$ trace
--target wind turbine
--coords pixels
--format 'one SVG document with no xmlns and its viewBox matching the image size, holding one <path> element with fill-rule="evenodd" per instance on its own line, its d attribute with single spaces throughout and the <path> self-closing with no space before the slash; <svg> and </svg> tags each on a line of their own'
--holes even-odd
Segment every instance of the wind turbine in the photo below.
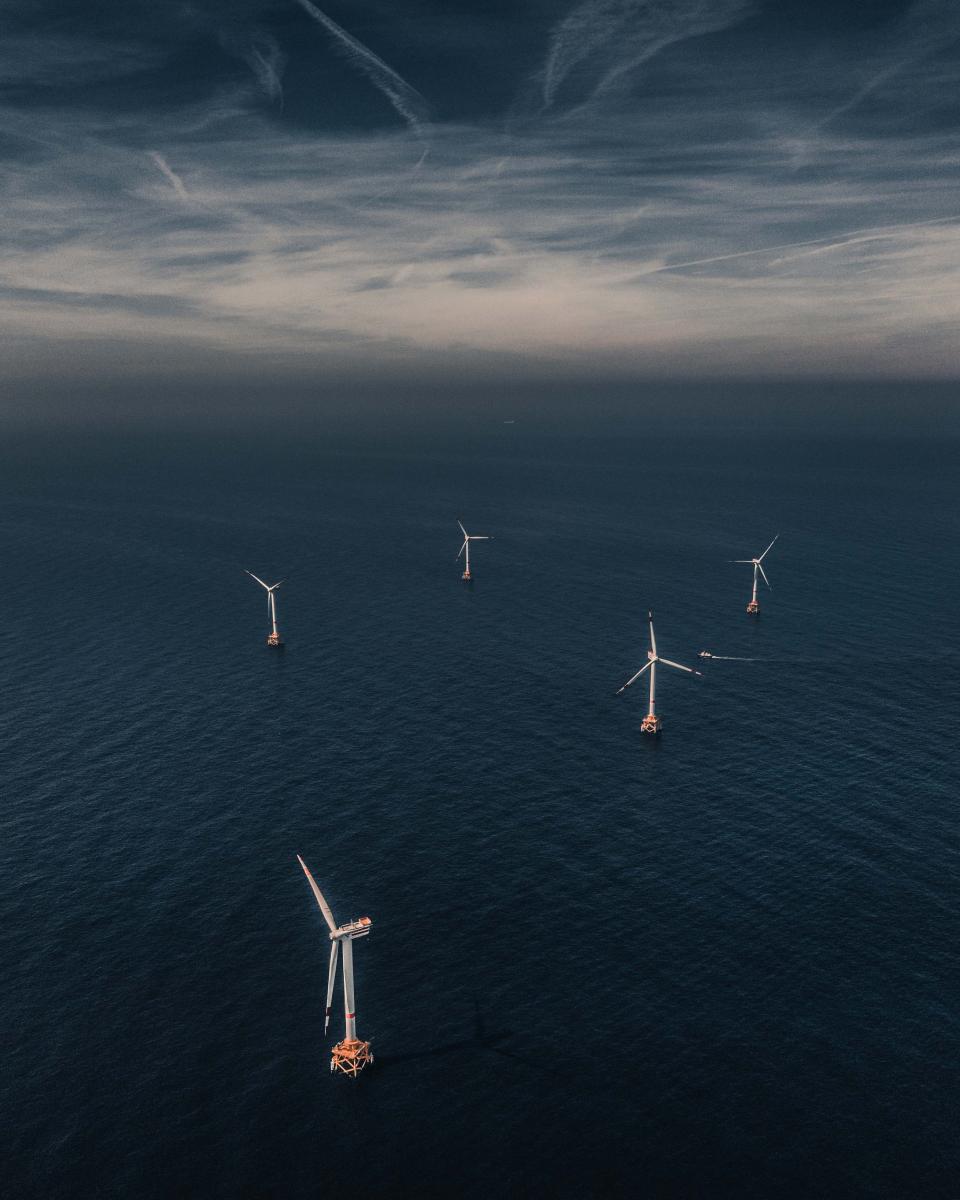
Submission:
<svg viewBox="0 0 960 1200">
<path fill-rule="evenodd" d="M 470 569 L 470 560 L 469 545 L 472 540 L 491 540 L 489 536 L 485 535 L 469 535 L 458 518 L 458 524 L 464 536 L 464 541 L 457 556 L 458 561 L 462 553 L 466 552 L 465 561 L 465 569 L 462 576 L 463 581 L 472 582 L 472 577 Z"/>
<path fill-rule="evenodd" d="M 650 648 L 647 653 L 648 662 L 617 691 L 618 696 L 635 682 L 649 668 L 649 705 L 648 712 L 641 725 L 641 732 L 655 734 L 661 731 L 662 721 L 655 711 L 655 688 L 656 668 L 658 663 L 696 675 L 703 674 L 693 669 L 660 657 L 657 653 L 653 622 L 652 612 L 648 612 L 650 635 Z"/>
<path fill-rule="evenodd" d="M 364 1067 L 374 1061 L 369 1042 L 360 1041 L 356 1035 L 356 1017 L 354 988 L 352 940 L 370 934 L 372 922 L 367 916 L 337 927 L 331 910 L 302 857 L 298 853 L 297 858 L 304 872 L 330 931 L 329 936 L 332 943 L 329 965 L 326 1009 L 324 1033 L 329 1026 L 336 975 L 339 947 L 343 944 L 343 983 L 345 1014 L 345 1038 L 333 1048 L 330 1068 L 331 1072 L 340 1071 L 355 1078 Z"/>
<path fill-rule="evenodd" d="M 269 585 L 249 571 L 245 571 L 248 575 L 261 585 L 267 591 L 268 609 L 272 625 L 272 631 L 267 638 L 267 646 L 279 647 L 283 645 L 278 629 L 277 624 L 275 597 L 274 593 L 283 581 L 282 580 L 273 585 Z"/>
<path fill-rule="evenodd" d="M 751 563 L 753 567 L 753 577 L 752 596 L 746 610 L 750 614 L 757 615 L 759 611 L 759 605 L 757 597 L 758 583 L 758 574 L 762 577 L 767 587 L 772 588 L 762 567 L 763 560 L 778 538 L 778 534 L 760 556 L 747 560 L 729 560 L 738 563 Z"/>
</svg>

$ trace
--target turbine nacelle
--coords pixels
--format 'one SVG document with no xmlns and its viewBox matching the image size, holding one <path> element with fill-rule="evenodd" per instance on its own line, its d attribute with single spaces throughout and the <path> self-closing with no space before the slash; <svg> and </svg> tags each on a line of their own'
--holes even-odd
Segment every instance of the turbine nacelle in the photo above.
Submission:
<svg viewBox="0 0 960 1200">
<path fill-rule="evenodd" d="M 347 939 L 353 940 L 370 934 L 373 921 L 368 917 L 362 917 L 354 921 L 345 924 L 330 932 L 330 939 L 336 941 Z"/>
</svg>

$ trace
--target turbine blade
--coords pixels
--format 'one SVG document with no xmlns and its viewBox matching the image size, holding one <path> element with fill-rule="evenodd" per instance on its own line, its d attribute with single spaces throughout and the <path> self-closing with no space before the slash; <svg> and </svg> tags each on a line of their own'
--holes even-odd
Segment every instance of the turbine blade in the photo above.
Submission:
<svg viewBox="0 0 960 1200">
<path fill-rule="evenodd" d="M 462 531 L 464 535 L 465 539 L 469 536 L 462 523 L 458 518 L 457 522 Z"/>
<path fill-rule="evenodd" d="M 614 694 L 619 695 L 635 682 L 651 665 L 653 660 L 648 660 L 648 662 L 632 677 Z"/>
<path fill-rule="evenodd" d="M 248 570 L 244 569 L 247 574 L 251 577 L 255 579 L 259 584 L 269 591 L 270 587 L 265 582 Z"/>
<path fill-rule="evenodd" d="M 463 553 L 467 545 L 467 541 L 470 539 L 466 539 L 460 549 L 456 558 L 459 559 Z"/>
<path fill-rule="evenodd" d="M 311 888 L 323 915 L 331 931 L 335 932 L 337 927 L 331 910 L 308 868 L 300 855 L 298 853 L 297 858 L 309 882 Z"/>
<path fill-rule="evenodd" d="M 772 547 L 778 538 L 779 536 L 779 532 L 768 546 L 764 552 L 759 557 L 758 561 L 762 561 L 762 560 Z"/>
<path fill-rule="evenodd" d="M 737 563 L 751 563 L 755 560 L 727 560 L 728 562 Z"/>
<path fill-rule="evenodd" d="M 758 560 L 756 565 L 767 586 L 772 590 L 772 585 L 770 585 L 763 568 L 759 560 Z"/>
<path fill-rule="evenodd" d="M 278 588 L 285 581 L 282 580 L 271 586 L 268 590 L 272 592 Z"/>
<path fill-rule="evenodd" d="M 490 535 L 470 535 L 468 540 L 491 540 Z"/>
<path fill-rule="evenodd" d="M 683 671 L 697 675 L 702 673 L 692 668 L 687 667 L 672 661 L 661 658 L 658 661 L 664 664 Z"/>
<path fill-rule="evenodd" d="M 329 1026 L 332 1007 L 332 1002 L 336 973 L 339 949 L 339 940 L 335 939 L 332 943 L 329 963 L 327 996 L 326 1003 L 324 1033 L 326 1033 Z"/>
<path fill-rule="evenodd" d="M 651 649 L 655 657 L 657 652 L 653 623 L 653 618 L 652 611 L 648 611 L 648 618 L 650 630 Z"/>
</svg>

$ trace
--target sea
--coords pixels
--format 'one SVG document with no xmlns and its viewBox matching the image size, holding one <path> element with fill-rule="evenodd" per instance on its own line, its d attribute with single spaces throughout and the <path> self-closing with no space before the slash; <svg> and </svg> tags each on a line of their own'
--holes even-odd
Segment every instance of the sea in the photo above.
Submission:
<svg viewBox="0 0 960 1200">
<path fill-rule="evenodd" d="M 878 418 L 867 399 L 840 412 L 828 395 L 794 407 L 657 403 L 490 405 L 260 424 L 17 426 L 0 446 L 0 539 L 4 568 L 0 729 L 0 1009 L 3 1037 L 1 1191 L 9 1199 L 378 1197 L 953 1198 L 960 1196 L 960 946 L 958 422 L 919 419 L 908 393 Z M 328 932 L 295 856 L 310 866 L 340 923 L 369 914 L 373 934 L 355 943 L 358 1028 L 376 1059 L 357 1081 L 330 1075 L 330 1047 L 343 1036 L 342 992 L 324 1034 Z M 658 671 L 659 738 L 641 735 L 646 679 L 614 695 L 646 659 L 648 610 L 653 610 L 659 653 L 703 674 Z M 266 595 L 244 570 L 275 583 L 284 649 L 268 648 Z M 752 558 L 775 537 L 756 619 L 747 615 Z M 462 582 L 458 522 L 492 540 L 472 544 L 473 584 Z"/>
</svg>

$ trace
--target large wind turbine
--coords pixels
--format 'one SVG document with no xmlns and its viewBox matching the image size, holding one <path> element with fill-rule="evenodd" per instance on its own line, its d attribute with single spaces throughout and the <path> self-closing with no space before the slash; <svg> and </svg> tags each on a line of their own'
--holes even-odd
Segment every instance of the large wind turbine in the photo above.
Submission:
<svg viewBox="0 0 960 1200">
<path fill-rule="evenodd" d="M 465 569 L 462 576 L 463 580 L 468 582 L 472 581 L 470 566 L 470 558 L 469 545 L 472 540 L 491 540 L 489 536 L 485 535 L 469 535 L 458 518 L 458 524 L 464 536 L 464 541 L 457 556 L 458 561 L 462 553 L 466 552 L 465 563 Z"/>
<path fill-rule="evenodd" d="M 758 585 L 758 574 L 762 577 L 766 585 L 771 588 L 762 566 L 763 560 L 779 536 L 778 534 L 760 556 L 747 560 L 730 560 L 737 563 L 751 563 L 753 567 L 753 577 L 752 596 L 746 610 L 750 614 L 759 614 L 759 605 L 757 597 Z"/>
<path fill-rule="evenodd" d="M 275 596 L 275 591 L 282 584 L 282 580 L 273 585 L 269 585 L 249 571 L 245 571 L 248 575 L 261 585 L 267 591 L 268 611 L 273 629 L 267 638 L 267 646 L 281 647 L 283 643 L 278 630 L 276 613 Z"/>
<path fill-rule="evenodd" d="M 352 941 L 370 934 L 372 922 L 368 916 L 337 927 L 331 910 L 302 857 L 298 853 L 297 858 L 304 872 L 330 931 L 329 936 L 332 943 L 329 965 L 326 1009 L 324 1033 L 329 1026 L 336 975 L 339 946 L 343 943 L 343 983 L 345 1014 L 345 1038 L 333 1048 L 330 1069 L 356 1077 L 363 1067 L 374 1062 L 369 1043 L 357 1039 L 354 987 Z"/>
<path fill-rule="evenodd" d="M 648 712 L 641 725 L 641 732 L 655 734 L 661 731 L 662 721 L 655 711 L 655 687 L 656 669 L 658 663 L 696 675 L 701 675 L 701 672 L 660 657 L 657 653 L 653 622 L 652 612 L 648 612 L 650 639 L 650 648 L 647 653 L 648 662 L 615 693 L 619 695 L 635 682 L 645 671 L 649 670 L 649 705 Z"/>
</svg>

